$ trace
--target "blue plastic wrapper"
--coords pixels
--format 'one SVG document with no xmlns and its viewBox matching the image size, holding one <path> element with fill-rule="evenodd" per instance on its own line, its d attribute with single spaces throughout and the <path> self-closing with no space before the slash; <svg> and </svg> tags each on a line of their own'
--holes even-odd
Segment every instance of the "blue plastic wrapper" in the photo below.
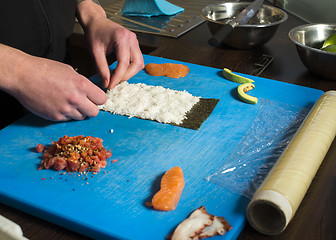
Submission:
<svg viewBox="0 0 336 240">
<path fill-rule="evenodd" d="M 307 115 L 310 109 L 295 106 L 266 99 L 259 99 L 260 106 L 256 117 L 251 126 L 234 149 L 227 159 L 224 159 L 225 165 L 215 173 L 206 178 L 207 180 L 216 183 L 233 192 L 251 198 L 273 166 L 285 148 L 289 143 Z"/>
<path fill-rule="evenodd" d="M 184 11 L 184 9 L 169 2 L 165 0 L 125 0 L 122 10 L 122 14 L 126 16 L 134 16 L 149 17 L 163 15 L 174 15 L 176 14 Z"/>
</svg>

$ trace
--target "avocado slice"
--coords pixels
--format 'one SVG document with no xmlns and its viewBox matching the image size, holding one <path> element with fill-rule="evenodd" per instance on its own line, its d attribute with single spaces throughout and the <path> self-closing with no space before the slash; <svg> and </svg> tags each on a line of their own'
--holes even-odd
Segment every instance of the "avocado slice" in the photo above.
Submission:
<svg viewBox="0 0 336 240">
<path fill-rule="evenodd" d="M 236 74 L 232 73 L 232 71 L 226 68 L 224 68 L 222 73 L 223 77 L 231 81 L 239 83 L 248 83 L 255 82 L 252 79 L 246 78 Z"/>
<path fill-rule="evenodd" d="M 250 95 L 246 94 L 246 92 L 251 90 L 255 88 L 255 85 L 251 83 L 246 83 L 239 85 L 237 89 L 239 98 L 243 101 L 247 103 L 254 104 L 256 104 L 258 102 L 258 98 L 254 97 Z"/>
</svg>

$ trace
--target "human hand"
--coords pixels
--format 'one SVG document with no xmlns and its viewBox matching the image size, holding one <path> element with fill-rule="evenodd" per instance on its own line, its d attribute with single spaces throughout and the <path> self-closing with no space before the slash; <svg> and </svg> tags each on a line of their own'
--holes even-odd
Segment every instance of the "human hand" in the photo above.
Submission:
<svg viewBox="0 0 336 240">
<path fill-rule="evenodd" d="M 96 63 L 97 69 L 102 79 L 103 87 L 113 88 L 121 81 L 125 81 L 137 74 L 140 70 L 144 68 L 143 58 L 136 35 L 132 32 L 117 24 L 107 19 L 102 19 L 97 25 L 93 26 L 88 34 L 88 40 L 91 47 L 91 51 Z M 107 63 L 106 56 L 110 54 L 115 49 L 117 60 L 117 65 L 112 75 Z"/>
<path fill-rule="evenodd" d="M 66 121 L 72 119 L 77 120 L 81 120 L 87 117 L 93 117 L 97 115 L 99 111 L 97 105 L 105 104 L 106 98 L 106 94 L 89 80 L 75 71 L 71 66 L 58 62 L 46 59 L 25 55 L 16 59 L 19 63 L 20 67 L 19 71 L 16 71 L 15 81 L 11 83 L 7 90 L 11 94 L 15 97 L 29 110 L 35 114 L 49 120 L 56 121 Z"/>
<path fill-rule="evenodd" d="M 85 1 L 78 5 L 78 10 L 82 25 L 84 29 L 87 40 L 89 44 L 89 48 L 95 60 L 98 72 L 102 79 L 102 83 L 103 87 L 113 88 L 121 81 L 126 81 L 138 73 L 144 66 L 143 58 L 136 35 L 136 34 L 117 24 L 106 18 L 105 12 L 103 15 L 101 7 L 90 1 Z M 108 66 L 106 56 L 112 53 L 112 51 L 116 51 L 117 65 L 112 74 Z M 90 11 L 91 15 L 90 17 L 86 13 L 87 9 L 93 9 L 96 11 Z"/>
</svg>

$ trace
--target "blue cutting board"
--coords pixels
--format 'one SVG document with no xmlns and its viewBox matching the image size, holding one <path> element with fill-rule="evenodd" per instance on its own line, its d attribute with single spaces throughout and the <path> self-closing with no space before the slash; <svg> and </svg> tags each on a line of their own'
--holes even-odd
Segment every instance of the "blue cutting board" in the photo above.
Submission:
<svg viewBox="0 0 336 240">
<path fill-rule="evenodd" d="M 213 239 L 236 239 L 245 225 L 245 210 L 249 200 L 204 179 L 222 167 L 226 158 L 237 144 L 254 120 L 260 104 L 252 105 L 241 102 L 237 97 L 236 92 L 237 83 L 228 81 L 221 76 L 221 70 L 192 64 L 184 63 L 189 66 L 190 72 L 186 77 L 178 79 L 149 76 L 144 69 L 128 82 L 133 83 L 141 82 L 150 85 L 157 85 L 176 90 L 186 90 L 193 95 L 205 98 L 219 98 L 220 102 L 198 131 L 146 120 L 116 115 L 101 111 L 97 117 L 79 121 L 56 123 L 47 121 L 30 114 L 4 129 L 0 131 L 0 202 L 96 239 L 163 239 L 196 208 L 204 205 L 209 213 L 225 217 L 234 228 L 224 236 L 218 236 Z M 89 135 L 102 138 L 106 148 L 111 150 L 113 154 L 106 167 L 98 175 L 62 174 L 53 170 L 37 170 L 41 160 L 41 153 L 36 153 L 35 148 L 38 143 L 47 145 L 65 135 L 71 136 L 80 135 Z M 256 77 L 248 76 L 255 80 L 256 88 L 249 93 L 261 99 L 270 99 L 280 103 L 290 104 L 299 107 L 311 108 L 323 91 Z M 185 178 L 185 187 L 176 209 L 168 212 L 157 211 L 146 206 L 145 202 L 149 201 L 159 187 L 160 180 L 165 171 L 175 166 L 179 166 L 183 169 Z M 179 62 L 167 59 L 144 55 L 145 63 Z M 98 81 L 98 77 L 94 76 L 91 81 Z M 119 160 L 113 163 L 114 158 Z"/>
</svg>

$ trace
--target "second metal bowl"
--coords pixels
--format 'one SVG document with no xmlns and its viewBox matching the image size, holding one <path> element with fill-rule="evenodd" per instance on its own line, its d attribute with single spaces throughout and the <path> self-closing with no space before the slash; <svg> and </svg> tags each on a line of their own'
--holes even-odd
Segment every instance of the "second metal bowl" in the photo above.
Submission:
<svg viewBox="0 0 336 240">
<path fill-rule="evenodd" d="M 336 24 L 308 24 L 299 26 L 292 29 L 289 33 L 289 37 L 296 46 L 299 55 L 303 63 L 310 71 L 323 77 L 332 80 L 336 80 L 336 53 L 331 52 L 327 52 L 320 49 L 323 43 L 331 34 L 336 33 Z"/>
</svg>

